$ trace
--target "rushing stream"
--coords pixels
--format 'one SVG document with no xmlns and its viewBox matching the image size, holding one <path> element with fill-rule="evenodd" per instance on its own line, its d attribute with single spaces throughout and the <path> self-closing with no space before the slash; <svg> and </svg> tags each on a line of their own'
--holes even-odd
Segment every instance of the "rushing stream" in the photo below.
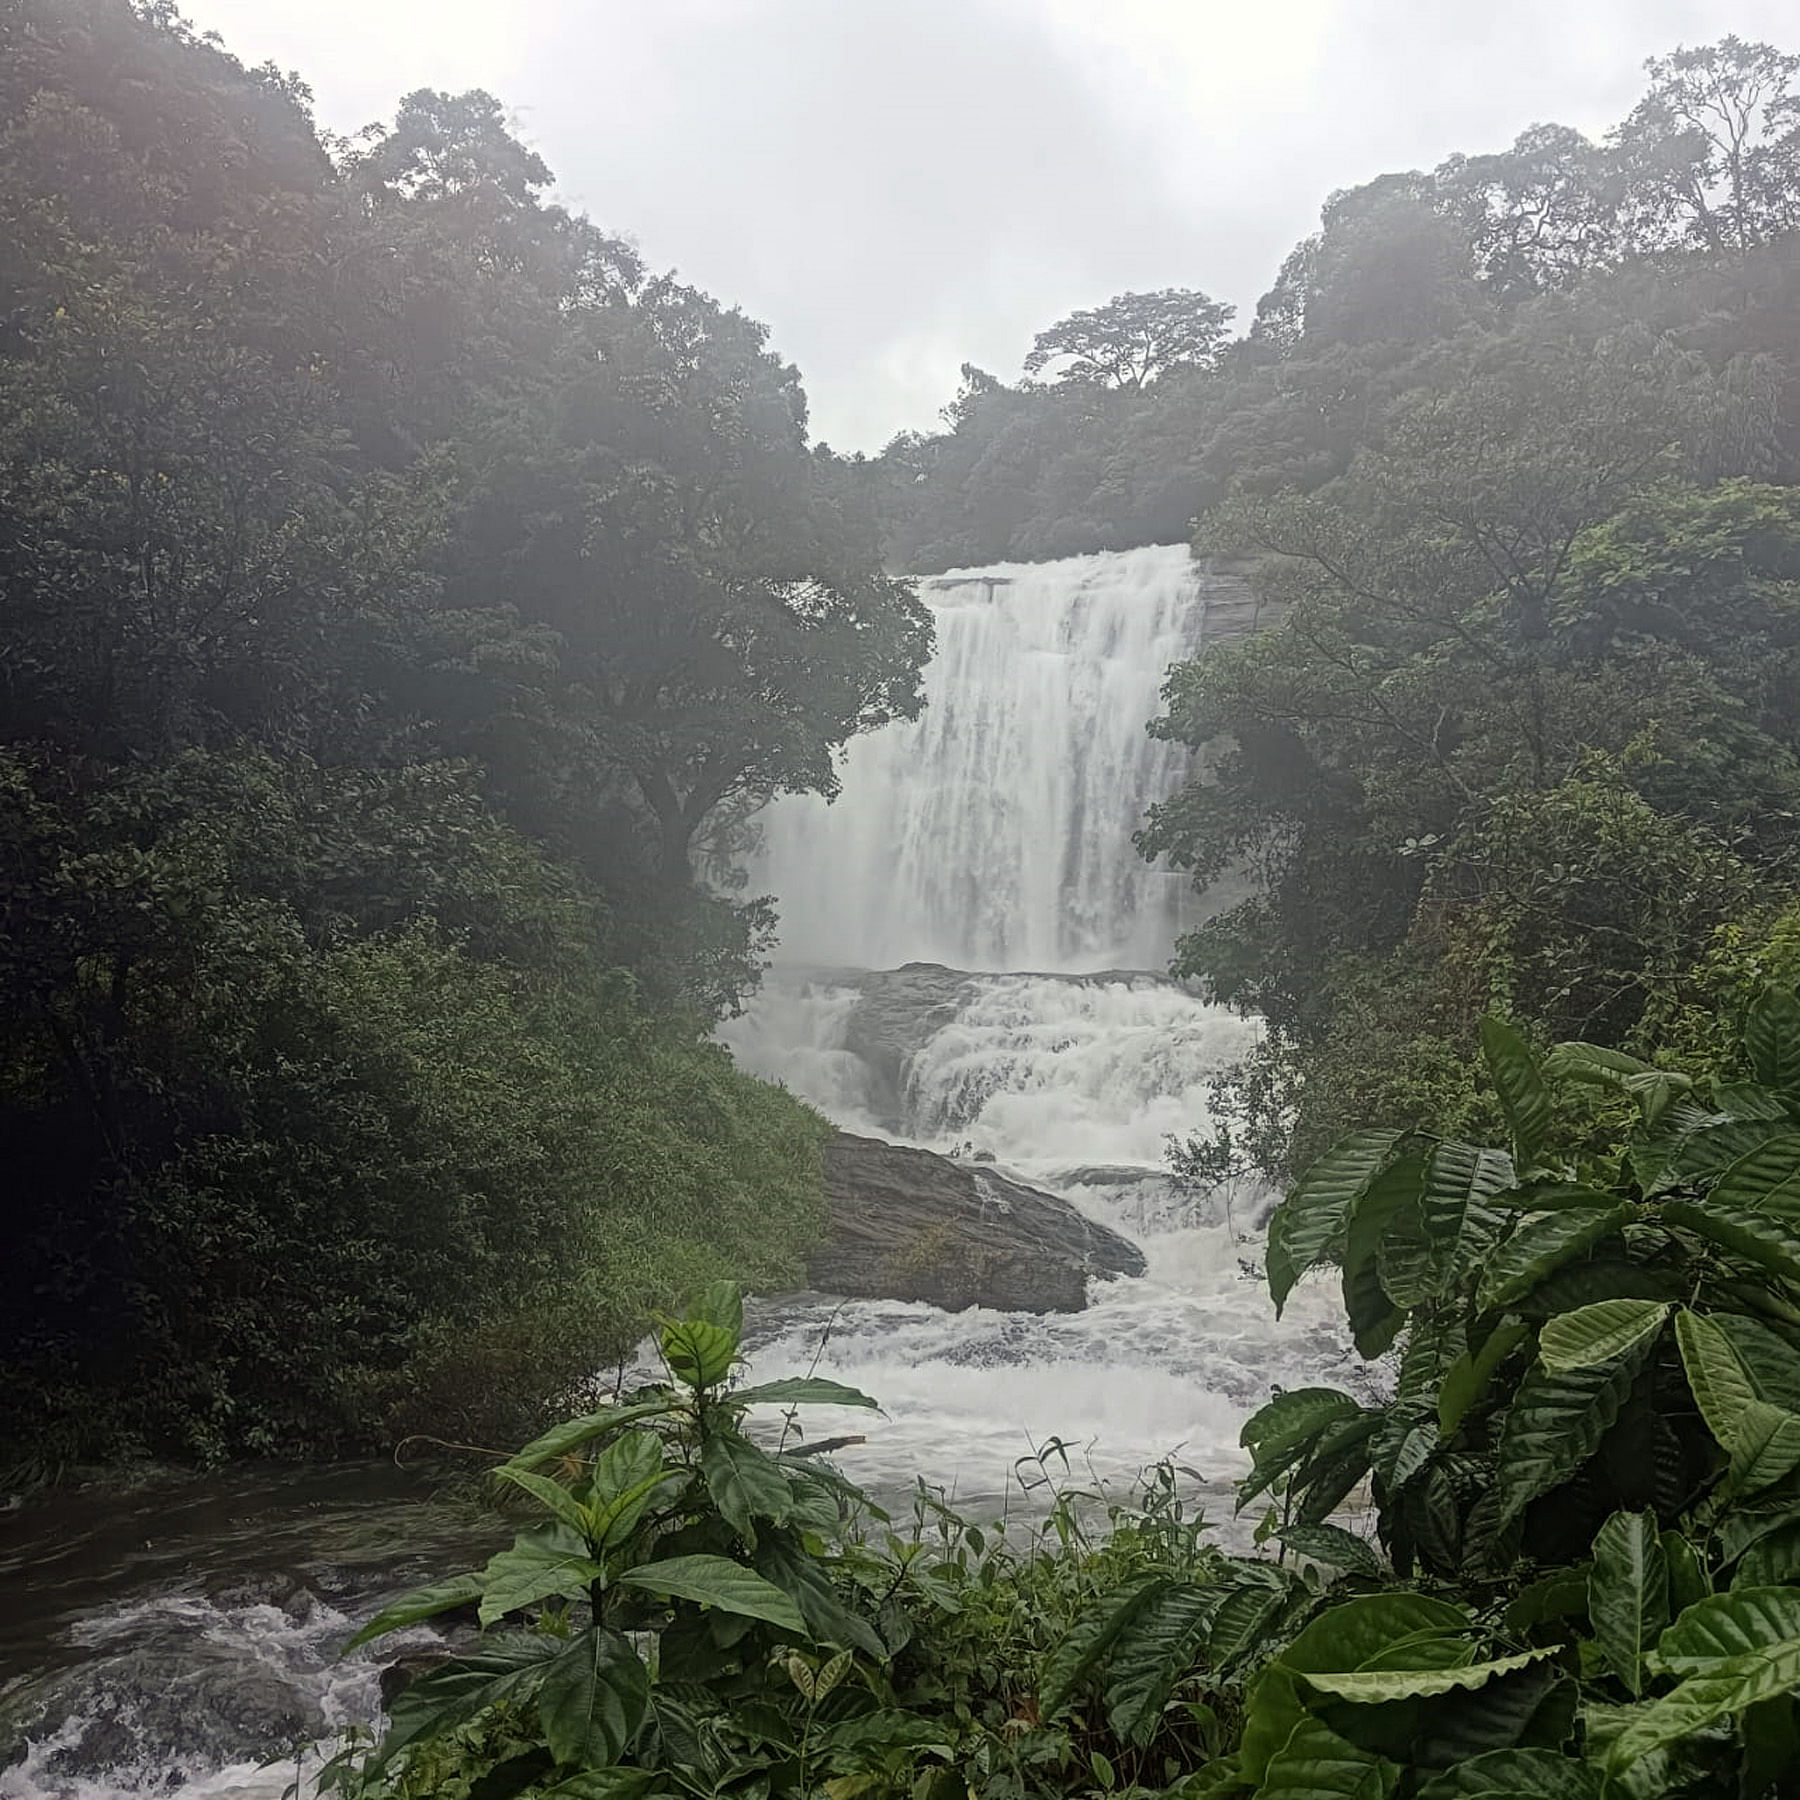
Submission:
<svg viewBox="0 0 1800 1800">
<path fill-rule="evenodd" d="M 1266 1193 L 1184 1194 L 1165 1172 L 1165 1139 L 1205 1125 L 1209 1077 L 1253 1044 L 1256 1027 L 1160 978 L 1182 916 L 1183 881 L 1138 859 L 1130 840 L 1145 804 L 1181 780 L 1183 755 L 1145 735 L 1168 663 L 1197 650 L 1243 593 L 1173 547 L 949 575 L 922 585 L 940 633 L 924 717 L 856 743 L 837 804 L 785 799 L 769 812 L 753 885 L 779 897 L 792 961 L 723 1037 L 747 1068 L 785 1082 L 847 1128 L 994 1162 L 1138 1241 L 1146 1274 L 1096 1285 L 1086 1312 L 1048 1317 L 799 1295 L 753 1307 L 752 1362 L 759 1378 L 817 1368 L 875 1394 L 886 1412 L 811 1423 L 867 1435 L 839 1459 L 846 1473 L 890 1497 L 921 1475 L 978 1511 L 1042 1504 L 1020 1486 L 1048 1439 L 1067 1445 L 1067 1479 L 1123 1495 L 1146 1463 L 1173 1453 L 1225 1514 L 1242 1419 L 1278 1385 L 1359 1378 L 1329 1292 L 1303 1289 L 1277 1324 L 1256 1270 Z M 353 1626 L 397 1590 L 486 1554 L 488 1526 L 431 1505 L 394 1474 L 367 1470 L 312 1471 L 62 1494 L 0 1517 L 0 1766 L 0 1800 L 108 1800 L 127 1793 L 275 1800 L 294 1778 L 293 1745 L 378 1715 L 377 1664 L 334 1654 Z"/>
</svg>

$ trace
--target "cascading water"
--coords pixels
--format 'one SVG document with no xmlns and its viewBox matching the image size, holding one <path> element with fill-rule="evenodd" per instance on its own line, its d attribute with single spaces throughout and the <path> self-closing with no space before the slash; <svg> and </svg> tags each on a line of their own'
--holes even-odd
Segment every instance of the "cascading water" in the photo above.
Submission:
<svg viewBox="0 0 1800 1800">
<path fill-rule="evenodd" d="M 782 800 L 766 815 L 752 886 L 778 897 L 788 955 L 748 1014 L 720 1034 L 746 1068 L 784 1082 L 847 1129 L 988 1158 L 1140 1242 L 1146 1275 L 1095 1284 L 1085 1313 L 1042 1317 L 887 1302 L 781 1301 L 759 1313 L 754 1360 L 759 1377 L 817 1369 L 865 1387 L 888 1409 L 885 1421 L 819 1421 L 819 1430 L 867 1431 L 869 1443 L 843 1452 L 845 1472 L 889 1490 L 920 1474 L 977 1502 L 1001 1499 L 1017 1461 L 1052 1436 L 1081 1449 L 1076 1473 L 1121 1482 L 1169 1452 L 1214 1481 L 1236 1474 L 1241 1420 L 1277 1386 L 1358 1376 L 1330 1297 L 1303 1290 L 1278 1325 L 1254 1266 L 1268 1194 L 1185 1195 L 1166 1173 L 1165 1139 L 1205 1128 L 1210 1078 L 1254 1045 L 1257 1027 L 1162 978 L 1177 928 L 1183 878 L 1145 865 L 1130 842 L 1145 807 L 1183 779 L 1182 753 L 1146 735 L 1168 665 L 1200 649 L 1215 602 L 1241 609 L 1242 583 L 1200 570 L 1178 546 L 949 574 L 920 584 L 939 632 L 922 719 L 856 742 L 838 801 Z"/>
</svg>

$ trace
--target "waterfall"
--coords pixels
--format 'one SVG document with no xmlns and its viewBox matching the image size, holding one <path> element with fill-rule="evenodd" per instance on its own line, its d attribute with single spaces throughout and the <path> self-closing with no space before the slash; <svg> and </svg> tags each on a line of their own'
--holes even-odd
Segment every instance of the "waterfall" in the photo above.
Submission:
<svg viewBox="0 0 1800 1800">
<path fill-rule="evenodd" d="M 1147 1274 L 1095 1284 L 1085 1313 L 1049 1317 L 798 1296 L 753 1308 L 753 1363 L 758 1379 L 818 1369 L 871 1391 L 887 1410 L 877 1430 L 850 1415 L 817 1428 L 869 1433 L 867 1444 L 842 1454 L 845 1472 L 890 1494 L 921 1474 L 979 1505 L 1016 1500 L 1017 1460 L 1052 1436 L 1078 1448 L 1078 1471 L 1124 1487 L 1148 1461 L 1175 1452 L 1207 1478 L 1208 1509 L 1229 1512 L 1222 1485 L 1244 1466 L 1237 1433 L 1275 1385 L 1363 1381 L 1332 1290 L 1303 1287 L 1278 1324 L 1256 1269 L 1268 1192 L 1187 1194 L 1166 1170 L 1166 1140 L 1206 1130 L 1212 1080 L 1256 1044 L 1259 1027 L 1162 977 L 1178 927 L 1185 878 L 1147 866 L 1130 841 L 1148 804 L 1175 791 L 1187 773 L 1186 752 L 1148 737 L 1168 665 L 1256 622 L 1242 575 L 1202 572 L 1178 546 L 952 573 L 920 584 L 939 633 L 922 718 L 855 741 L 837 802 L 784 798 L 766 813 L 751 887 L 775 895 L 782 918 L 780 962 L 748 1013 L 719 1034 L 745 1068 L 787 1085 L 847 1129 L 993 1160 L 1141 1243 Z"/>
<path fill-rule="evenodd" d="M 1199 639 L 1204 578 L 1182 545 L 950 573 L 920 583 L 937 625 L 937 652 L 926 674 L 927 707 L 920 718 L 855 740 L 843 770 L 843 796 L 831 805 L 811 795 L 782 799 L 765 814 L 763 851 L 751 870 L 753 888 L 779 896 L 785 956 L 868 970 L 924 960 L 962 969 L 1061 971 L 1162 967 L 1171 952 L 1184 878 L 1144 863 L 1130 842 L 1146 803 L 1178 787 L 1187 752 L 1147 736 L 1168 665 L 1192 653 Z"/>
</svg>

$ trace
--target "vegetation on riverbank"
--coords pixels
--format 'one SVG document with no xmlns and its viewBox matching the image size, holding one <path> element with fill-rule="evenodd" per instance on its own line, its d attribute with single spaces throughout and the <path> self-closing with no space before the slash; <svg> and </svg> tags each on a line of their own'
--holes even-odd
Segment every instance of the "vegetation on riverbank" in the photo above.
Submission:
<svg viewBox="0 0 1800 1800">
<path fill-rule="evenodd" d="M 1282 1392 L 1248 1421 L 1240 1506 L 1267 1505 L 1259 1533 L 1285 1560 L 1231 1558 L 1208 1546 L 1166 1467 L 1104 1539 L 1087 1539 L 1066 1496 L 1037 1533 L 970 1525 L 921 1492 L 910 1528 L 893 1525 L 806 1449 L 795 1408 L 872 1403 L 825 1380 L 733 1387 L 741 1308 L 733 1288 L 712 1288 L 661 1334 L 670 1381 L 552 1430 L 499 1470 L 545 1517 L 485 1568 L 395 1603 L 361 1640 L 461 1607 L 479 1608 L 481 1641 L 404 1689 L 380 1744 L 348 1746 L 327 1781 L 353 1800 L 470 1795 L 914 1796 L 950 1800 L 1117 1794 L 1305 1800 L 1376 1796 L 1746 1799 L 1787 1791 L 1800 1749 L 1800 1001 L 1770 988 L 1747 1009 L 1743 1077 L 1689 1075 L 1574 1042 L 1539 1063 L 1509 1025 L 1485 1022 L 1486 1070 L 1509 1133 L 1505 1149 L 1428 1133 L 1362 1130 L 1335 1146 L 1285 1199 L 1269 1230 L 1268 1281 L 1278 1306 L 1310 1270 L 1334 1265 L 1361 1354 L 1398 1353 L 1393 1397 L 1370 1407 L 1329 1388 Z M 1332 1521 L 1348 1495 L 1371 1483 L 1373 1540 Z M 756 1406 L 790 1409 L 773 1451 L 744 1434 Z"/>
<path fill-rule="evenodd" d="M 0 22 L 0 1160 L 8 1170 L 6 1258 L 0 1260 L 0 1448 L 46 1465 L 144 1450 L 193 1456 L 352 1450 L 412 1429 L 514 1436 L 699 1278 L 792 1282 L 818 1220 L 820 1121 L 788 1096 L 739 1075 L 704 1036 L 753 984 L 772 929 L 768 907 L 703 885 L 744 811 L 778 790 L 832 790 L 834 750 L 854 733 L 916 710 L 930 622 L 906 585 L 884 576 L 861 478 L 807 442 L 800 380 L 744 315 L 643 266 L 630 246 L 544 200 L 550 174 L 486 95 L 408 95 L 392 128 L 349 143 L 320 137 L 296 77 L 243 67 L 160 0 L 24 0 Z"/>
</svg>

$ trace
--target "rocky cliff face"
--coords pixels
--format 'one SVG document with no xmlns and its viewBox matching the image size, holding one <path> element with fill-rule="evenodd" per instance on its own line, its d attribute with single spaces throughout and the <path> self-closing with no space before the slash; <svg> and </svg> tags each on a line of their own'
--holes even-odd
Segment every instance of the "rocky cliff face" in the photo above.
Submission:
<svg viewBox="0 0 1800 1800">
<path fill-rule="evenodd" d="M 829 1235 L 810 1260 L 810 1282 L 821 1291 L 852 1297 L 918 1300 L 953 1310 L 976 1306 L 1028 1312 L 1077 1311 L 1085 1307 L 1088 1278 L 1143 1273 L 1144 1257 L 1128 1240 L 1088 1219 L 1068 1203 L 983 1166 L 841 1132 L 824 1153 Z"/>
</svg>

